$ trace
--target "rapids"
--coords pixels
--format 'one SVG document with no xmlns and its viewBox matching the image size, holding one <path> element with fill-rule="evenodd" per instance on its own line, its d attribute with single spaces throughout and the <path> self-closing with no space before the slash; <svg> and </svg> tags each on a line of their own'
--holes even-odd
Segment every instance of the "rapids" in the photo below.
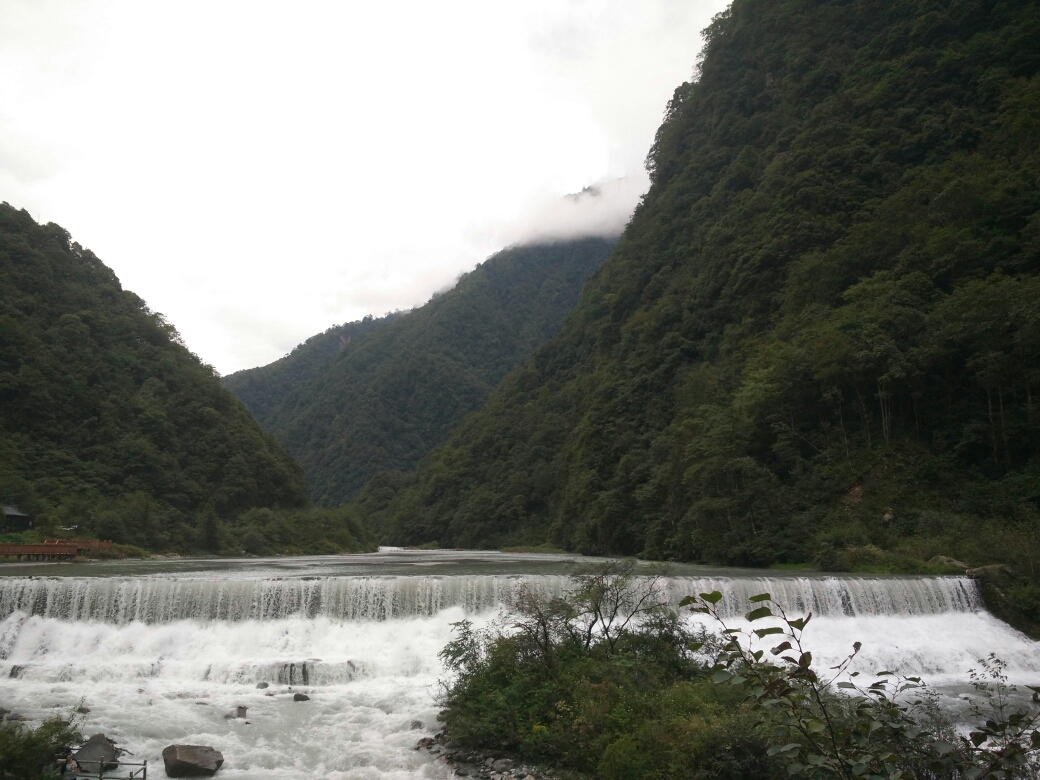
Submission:
<svg viewBox="0 0 1040 780">
<path fill-rule="evenodd" d="M 525 589 L 548 595 L 563 595 L 576 562 L 568 557 L 392 551 L 370 556 L 259 561 L 205 561 L 0 567 L 0 704 L 37 720 L 84 704 L 91 711 L 82 718 L 84 733 L 105 732 L 161 772 L 161 749 L 174 742 L 213 745 L 225 754 L 225 778 L 446 778 L 447 769 L 412 747 L 418 738 L 435 730 L 437 681 L 444 675 L 437 654 L 451 636 L 451 623 L 467 618 L 484 626 Z M 815 613 L 804 639 L 821 663 L 837 662 L 857 639 L 865 645 L 858 666 L 864 673 L 883 669 L 920 675 L 943 691 L 959 693 L 978 660 L 994 650 L 1006 661 L 1013 683 L 1040 682 L 1040 647 L 984 611 L 973 582 L 966 578 L 837 577 L 786 575 L 763 577 L 761 572 L 711 570 L 676 566 L 665 582 L 670 600 L 716 589 L 723 593 L 722 612 L 739 623 L 750 595 L 767 591 L 792 614 Z M 248 706 L 249 723 L 223 717 L 237 705 Z M 294 691 L 308 693 L 310 702 L 293 702 Z"/>
</svg>

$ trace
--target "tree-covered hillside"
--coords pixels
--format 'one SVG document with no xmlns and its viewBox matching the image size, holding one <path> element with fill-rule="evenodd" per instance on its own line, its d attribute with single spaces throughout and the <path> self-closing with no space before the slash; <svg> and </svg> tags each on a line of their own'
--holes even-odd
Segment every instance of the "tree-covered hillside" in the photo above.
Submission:
<svg viewBox="0 0 1040 780">
<path fill-rule="evenodd" d="M 158 549 L 221 548 L 232 536 L 224 524 L 250 510 L 269 511 L 259 519 L 267 523 L 271 511 L 304 506 L 305 484 L 300 470 L 275 441 L 252 420 L 244 406 L 222 387 L 216 374 L 182 344 L 175 329 L 134 294 L 122 289 L 114 273 L 55 224 L 39 225 L 26 213 L 0 204 L 0 496 L 32 512 L 43 532 L 56 533 L 58 525 Z M 263 538 L 255 543 L 260 550 L 278 545 L 276 528 L 270 546 Z"/>
<path fill-rule="evenodd" d="M 365 505 L 398 542 L 474 546 L 548 542 L 570 549 L 735 564 L 818 561 L 823 567 L 850 568 L 905 556 L 919 560 L 943 553 L 1040 569 L 1040 215 L 1040 20 L 1037 3 L 978 0 L 738 0 L 708 28 L 697 80 L 677 88 L 647 161 L 653 184 L 610 259 L 591 280 L 561 333 L 506 379 L 481 412 L 468 418 L 394 495 L 365 495 Z"/>
<path fill-rule="evenodd" d="M 275 435 L 304 468 L 314 500 L 327 506 L 352 500 L 367 481 L 381 472 L 413 469 L 420 458 L 443 441 L 465 415 L 479 408 L 505 375 L 557 332 L 576 301 L 584 282 L 608 255 L 614 243 L 598 237 L 581 240 L 511 248 L 495 255 L 461 278 L 456 286 L 415 311 L 352 323 L 316 335 L 274 364 L 229 375 L 224 384 L 244 402 L 264 429 Z"/>
</svg>

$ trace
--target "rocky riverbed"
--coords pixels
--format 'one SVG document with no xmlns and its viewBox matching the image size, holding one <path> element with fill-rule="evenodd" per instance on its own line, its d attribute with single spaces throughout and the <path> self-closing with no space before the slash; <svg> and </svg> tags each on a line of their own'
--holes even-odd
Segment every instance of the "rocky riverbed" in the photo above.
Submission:
<svg viewBox="0 0 1040 780">
<path fill-rule="evenodd" d="M 560 780 L 560 773 L 550 768 L 524 763 L 498 753 L 466 750 L 452 744 L 447 738 L 444 732 L 440 731 L 433 737 L 421 738 L 416 745 L 415 750 L 425 750 L 454 768 L 455 775 L 483 780 Z"/>
</svg>

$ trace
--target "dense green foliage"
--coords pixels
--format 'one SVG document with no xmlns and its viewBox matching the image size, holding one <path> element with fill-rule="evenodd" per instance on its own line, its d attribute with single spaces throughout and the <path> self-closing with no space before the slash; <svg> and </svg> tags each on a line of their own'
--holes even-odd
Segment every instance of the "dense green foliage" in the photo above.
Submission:
<svg viewBox="0 0 1040 780">
<path fill-rule="evenodd" d="M 602 571 L 579 577 L 574 598 L 545 602 L 531 596 L 523 601 L 507 630 L 476 631 L 467 623 L 459 624 L 457 638 L 441 653 L 453 675 L 445 689 L 441 716 L 451 742 L 462 747 L 515 753 L 525 760 L 585 772 L 611 780 L 680 778 L 750 780 L 785 777 L 775 762 L 766 760 L 768 741 L 753 731 L 754 714 L 740 703 L 740 691 L 711 684 L 704 661 L 696 658 L 690 649 L 694 639 L 675 613 L 658 604 L 652 580 L 638 583 L 632 579 L 630 569 Z M 610 616 L 622 604 L 629 614 Z"/>
<path fill-rule="evenodd" d="M 955 728 L 922 680 L 856 668 L 859 642 L 837 666 L 822 668 L 802 638 L 811 616 L 790 617 L 766 593 L 752 597 L 744 628 L 730 628 L 715 608 L 723 594 L 710 592 L 681 602 L 708 617 L 709 630 L 697 629 L 667 605 L 655 577 L 636 577 L 631 563 L 612 563 L 577 577 L 569 597 L 547 600 L 527 593 L 505 622 L 478 632 L 466 621 L 455 626 L 458 635 L 441 653 L 451 675 L 444 683 L 441 718 L 455 755 L 482 749 L 614 780 L 697 778 L 717 780 L 767 778 L 906 780 L 910 778 L 997 780 L 1035 778 L 1040 770 L 1040 706 L 1025 701 L 1004 675 L 1004 663 L 992 655 L 970 674 L 973 690 L 964 730 Z"/>
<path fill-rule="evenodd" d="M 34 780 L 38 778 L 52 778 L 56 776 L 55 761 L 58 752 L 83 740 L 73 722 L 56 718 L 33 728 L 17 722 L 0 722 L 0 780 Z"/>
<path fill-rule="evenodd" d="M 415 475 L 384 486 L 364 503 L 394 541 L 462 546 L 551 543 L 571 550 L 746 565 L 818 561 L 833 569 L 912 567 L 941 552 L 976 563 L 1001 560 L 1035 575 L 1040 549 L 1040 408 L 1040 277 L 1040 14 L 1036 3 L 971 0 L 737 0 L 708 27 L 697 80 L 677 88 L 648 159 L 653 183 L 610 259 L 591 279 L 561 333 L 505 379 L 486 406 L 421 463 Z"/>
<path fill-rule="evenodd" d="M 342 325 L 312 338 L 274 364 L 229 375 L 224 383 L 301 464 L 316 502 L 331 506 L 353 499 L 364 484 L 378 472 L 411 470 L 422 456 L 441 443 L 465 415 L 479 408 L 506 373 L 558 332 L 563 321 L 576 302 L 583 283 L 610 253 L 612 241 L 589 239 L 513 248 L 496 254 L 460 279 L 457 285 L 414 311 Z"/>
<path fill-rule="evenodd" d="M 112 271 L 55 224 L 38 225 L 27 213 L 0 205 L 0 497 L 14 501 L 34 515 L 38 529 L 25 537 L 54 534 L 63 527 L 153 549 L 219 549 L 220 526 L 250 509 L 266 507 L 286 511 L 306 503 L 303 475 L 272 437 L 262 431 L 241 403 L 222 387 L 213 370 L 185 348 L 174 328 L 131 292 L 124 291 Z M 278 544 L 276 534 L 258 547 L 268 548 Z M 224 536 L 234 541 L 238 519 Z M 341 527 L 339 518 L 322 521 Z"/>
</svg>

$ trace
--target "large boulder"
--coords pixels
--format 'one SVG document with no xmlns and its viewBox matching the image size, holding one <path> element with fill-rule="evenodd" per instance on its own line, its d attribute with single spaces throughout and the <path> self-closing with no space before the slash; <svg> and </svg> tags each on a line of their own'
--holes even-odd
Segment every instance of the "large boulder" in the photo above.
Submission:
<svg viewBox="0 0 1040 780">
<path fill-rule="evenodd" d="M 202 777 L 213 776 L 221 766 L 223 762 L 223 754 L 209 746 L 183 745 L 172 745 L 165 748 L 162 753 L 166 772 L 168 777 Z"/>
<path fill-rule="evenodd" d="M 92 736 L 75 752 L 74 757 L 81 769 L 85 772 L 91 774 L 99 774 L 101 769 L 115 767 L 117 758 L 120 752 L 116 745 L 103 734 L 98 733 Z"/>
</svg>

